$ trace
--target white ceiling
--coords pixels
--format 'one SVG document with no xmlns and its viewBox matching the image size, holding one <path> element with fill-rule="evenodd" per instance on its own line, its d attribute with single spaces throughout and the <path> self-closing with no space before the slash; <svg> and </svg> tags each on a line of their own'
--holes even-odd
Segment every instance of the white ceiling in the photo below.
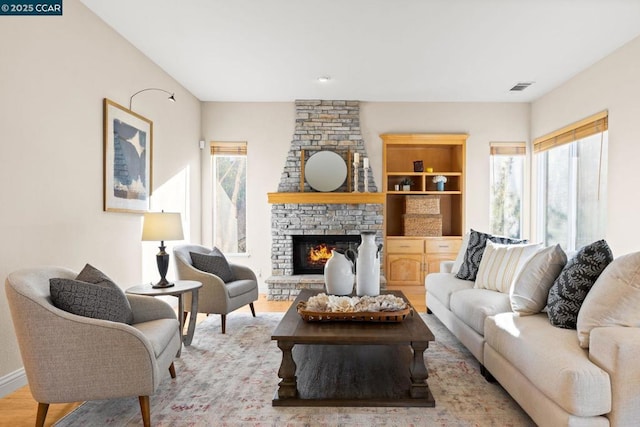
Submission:
<svg viewBox="0 0 640 427">
<path fill-rule="evenodd" d="M 202 101 L 291 101 L 297 99 L 349 99 L 365 101 L 384 101 L 529 102 L 558 86 L 640 34 L 640 0 L 215 0 L 81 0 L 84 4 Z M 508 92 L 513 85 L 523 81 L 536 82 L 522 93 Z M 316 78 L 326 75 L 331 77 L 330 82 L 320 83 Z"/>
</svg>

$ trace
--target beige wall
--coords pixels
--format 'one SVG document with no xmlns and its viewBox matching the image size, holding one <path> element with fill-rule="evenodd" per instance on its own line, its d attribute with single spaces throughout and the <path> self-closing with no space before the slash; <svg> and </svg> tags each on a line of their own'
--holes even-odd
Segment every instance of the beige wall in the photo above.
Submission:
<svg viewBox="0 0 640 427">
<path fill-rule="evenodd" d="M 155 262 L 142 256 L 143 245 L 140 241 L 141 214 L 102 212 L 102 100 L 106 97 L 127 107 L 131 94 L 145 87 L 159 87 L 176 92 L 177 103 L 169 103 L 161 92 L 148 92 L 135 97 L 133 109 L 154 122 L 154 189 L 162 193 L 163 186 L 176 175 L 187 176 L 189 194 L 164 194 L 162 201 L 154 203 L 159 208 L 176 206 L 173 200 L 188 201 L 190 211 L 187 220 L 193 241 L 200 237 L 200 171 L 198 143 L 200 136 L 200 102 L 77 1 L 65 1 L 63 17 L 4 17 L 0 26 L 0 180 L 0 279 L 2 284 L 12 270 L 39 265 L 59 265 L 78 270 L 88 261 L 103 270 L 124 288 L 139 283 L 144 277 L 142 265 Z M 4 291 L 0 295 L 0 379 L 22 367 Z"/>
<path fill-rule="evenodd" d="M 640 158 L 640 75 L 640 38 L 637 38 L 556 89 L 532 103 L 531 126 L 531 139 L 538 137 L 603 110 L 609 110 L 608 216 L 606 238 L 615 256 L 638 250 L 640 235 L 637 219 L 640 208 L 638 189 L 640 185 L 640 169 L 638 165 Z"/>
<path fill-rule="evenodd" d="M 515 103 L 387 103 L 361 102 L 361 128 L 377 185 L 381 190 L 382 160 L 382 147 L 379 134 L 391 132 L 466 133 L 470 135 L 467 147 L 467 199 L 466 220 L 467 228 L 472 227 L 486 231 L 489 226 L 489 141 L 528 141 L 529 132 L 529 104 Z M 207 141 L 248 141 L 248 245 L 249 257 L 236 257 L 232 261 L 248 265 L 263 276 L 260 281 L 261 292 L 266 292 L 264 281 L 271 273 L 270 247 L 271 243 L 270 206 L 267 202 L 267 192 L 276 192 L 294 130 L 295 110 L 293 103 L 227 103 L 205 102 L 202 111 L 203 134 Z M 203 211 L 202 242 L 211 245 L 210 162 L 209 153 L 205 150 L 202 155 L 203 189 L 202 207 Z"/>
</svg>

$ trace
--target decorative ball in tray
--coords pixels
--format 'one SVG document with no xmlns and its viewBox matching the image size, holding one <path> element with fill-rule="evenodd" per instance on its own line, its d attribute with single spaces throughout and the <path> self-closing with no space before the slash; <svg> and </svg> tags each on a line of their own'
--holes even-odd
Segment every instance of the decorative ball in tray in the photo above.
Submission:
<svg viewBox="0 0 640 427">
<path fill-rule="evenodd" d="M 306 301 L 298 302 L 297 311 L 304 320 L 311 322 L 334 321 L 390 322 L 402 322 L 412 311 L 411 306 L 402 298 L 389 294 L 374 296 L 338 296 L 322 293 L 311 297 Z"/>
</svg>

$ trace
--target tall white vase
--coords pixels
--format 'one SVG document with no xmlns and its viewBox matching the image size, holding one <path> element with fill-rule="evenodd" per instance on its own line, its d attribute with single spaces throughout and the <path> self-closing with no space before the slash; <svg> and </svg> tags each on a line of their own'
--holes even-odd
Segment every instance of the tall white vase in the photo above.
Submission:
<svg viewBox="0 0 640 427">
<path fill-rule="evenodd" d="M 324 269 L 324 279 L 327 293 L 334 295 L 347 295 L 352 293 L 354 284 L 354 280 L 353 263 L 343 254 L 332 249 L 332 255 L 325 264 Z"/>
<path fill-rule="evenodd" d="M 358 249 L 356 268 L 356 294 L 359 296 L 376 296 L 380 294 L 380 248 L 375 243 L 376 232 L 372 231 L 363 231 L 361 234 L 361 243 Z"/>
</svg>

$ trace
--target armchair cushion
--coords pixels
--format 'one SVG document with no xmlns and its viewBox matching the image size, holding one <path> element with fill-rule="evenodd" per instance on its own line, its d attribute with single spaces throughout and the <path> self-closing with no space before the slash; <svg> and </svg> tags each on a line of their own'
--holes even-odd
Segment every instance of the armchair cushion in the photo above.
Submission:
<svg viewBox="0 0 640 427">
<path fill-rule="evenodd" d="M 235 277 L 228 262 L 223 254 L 218 248 L 214 247 L 212 251 L 208 254 L 203 254 L 195 252 L 190 252 L 192 263 L 195 268 L 199 270 L 213 274 L 217 276 L 226 283 L 234 281 Z"/>
<path fill-rule="evenodd" d="M 132 325 L 136 329 L 140 331 L 150 342 L 157 359 L 167 347 L 173 338 L 173 335 L 167 334 L 167 330 L 171 330 L 176 321 L 175 319 L 168 319 L 158 319 Z"/>
<path fill-rule="evenodd" d="M 246 293 L 251 292 L 256 288 L 256 284 L 255 280 L 235 280 L 237 281 L 230 282 L 225 284 L 228 294 L 230 298 L 234 298 L 238 296 Z"/>
<path fill-rule="evenodd" d="M 81 316 L 129 324 L 133 323 L 133 313 L 127 297 L 121 289 L 103 273 L 91 265 L 87 264 L 75 280 L 66 278 L 53 278 L 49 279 L 52 303 L 57 307 L 68 312 Z"/>
</svg>

